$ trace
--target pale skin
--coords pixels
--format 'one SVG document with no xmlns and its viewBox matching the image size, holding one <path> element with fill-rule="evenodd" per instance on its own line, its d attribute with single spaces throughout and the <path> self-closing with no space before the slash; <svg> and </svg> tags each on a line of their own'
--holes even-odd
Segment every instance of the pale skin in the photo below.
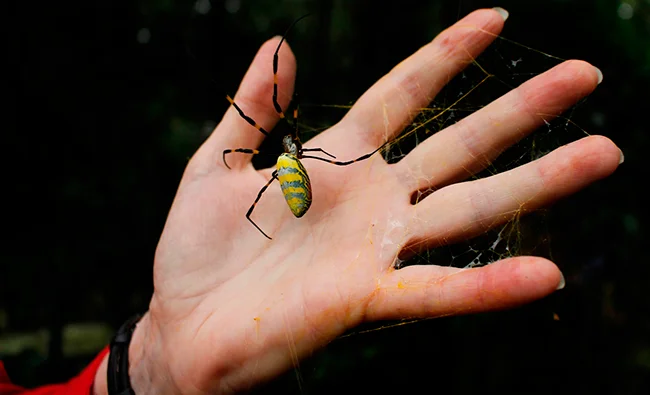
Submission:
<svg viewBox="0 0 650 395">
<path fill-rule="evenodd" d="M 432 266 L 414 266 L 393 270 L 395 258 L 405 246 L 434 246 L 467 238 L 508 221 L 514 214 L 535 210 L 571 194 L 612 173 L 622 161 L 622 152 L 606 137 L 589 136 L 562 147 L 537 160 L 502 174 L 462 183 L 515 142 L 592 92 L 603 78 L 598 69 L 583 61 L 567 61 L 532 79 L 453 126 L 431 136 L 397 164 L 388 165 L 379 155 L 344 168 L 308 159 L 302 161 L 311 177 L 314 200 L 309 212 L 299 220 L 291 214 L 276 183 L 271 185 L 254 211 L 253 218 L 274 240 L 268 240 L 246 220 L 245 213 L 274 169 L 254 170 L 250 155 L 234 154 L 229 157 L 230 171 L 220 159 L 224 148 L 257 148 L 264 136 L 243 120 L 231 105 L 217 128 L 195 154 L 186 169 L 154 257 L 154 291 L 148 311 L 135 330 L 130 349 L 130 377 L 136 394 L 214 394 L 245 390 L 291 369 L 296 362 L 362 322 L 403 318 L 449 316 L 509 308 L 539 299 L 565 286 L 557 265 L 539 257 L 515 257 L 472 269 Z M 441 88 L 497 37 L 508 14 L 493 10 L 478 10 L 451 26 L 372 86 L 339 123 L 305 144 L 305 148 L 320 147 L 344 160 L 357 158 L 399 134 L 418 108 L 425 107 Z M 279 119 L 272 106 L 272 57 L 278 42 L 277 36 L 264 44 L 255 57 L 233 100 L 268 131 Z M 286 42 L 280 51 L 279 72 L 280 104 L 286 109 L 292 94 L 297 61 Z M 94 393 L 106 394 L 106 358 L 96 375 Z M 437 191 L 414 205 L 409 201 L 413 192 L 431 187 Z"/>
</svg>

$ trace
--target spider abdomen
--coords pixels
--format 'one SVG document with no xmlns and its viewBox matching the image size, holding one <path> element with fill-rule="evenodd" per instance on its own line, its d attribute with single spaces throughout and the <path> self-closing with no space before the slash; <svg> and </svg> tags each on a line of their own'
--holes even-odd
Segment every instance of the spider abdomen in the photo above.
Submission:
<svg viewBox="0 0 650 395">
<path fill-rule="evenodd" d="M 310 180 L 304 167 L 297 157 L 288 153 L 284 153 L 278 157 L 277 164 L 277 177 L 287 204 L 294 215 L 299 218 L 305 214 L 311 205 L 312 196 Z"/>
</svg>

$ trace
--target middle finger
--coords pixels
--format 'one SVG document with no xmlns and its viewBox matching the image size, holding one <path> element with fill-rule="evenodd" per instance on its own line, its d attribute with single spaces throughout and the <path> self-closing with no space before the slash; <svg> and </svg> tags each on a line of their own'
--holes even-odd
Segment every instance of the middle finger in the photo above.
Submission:
<svg viewBox="0 0 650 395">
<path fill-rule="evenodd" d="M 548 120 L 552 119 L 592 92 L 602 79 L 597 69 L 588 63 L 581 61 L 568 61 L 521 85 L 485 107 L 433 136 L 418 146 L 395 166 L 400 180 L 404 181 L 408 190 L 415 191 L 431 188 L 437 188 L 464 179 L 488 166 L 500 153 Z"/>
</svg>

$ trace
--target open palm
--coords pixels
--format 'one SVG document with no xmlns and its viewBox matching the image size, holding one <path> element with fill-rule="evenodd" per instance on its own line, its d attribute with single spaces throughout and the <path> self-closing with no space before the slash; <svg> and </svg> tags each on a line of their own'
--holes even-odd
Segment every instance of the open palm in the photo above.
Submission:
<svg viewBox="0 0 650 395">
<path fill-rule="evenodd" d="M 131 368 L 134 389 L 156 388 L 156 393 L 210 393 L 248 388 L 291 367 L 296 361 L 362 321 L 457 314 L 504 308 L 540 298 L 563 286 L 562 274 L 552 262 L 539 258 L 519 256 L 476 269 L 413 265 L 396 271 L 392 265 L 403 249 L 432 246 L 470 237 L 509 220 L 513 213 L 531 210 L 572 193 L 616 170 L 621 151 L 604 137 L 589 137 L 561 148 L 536 161 L 505 173 L 476 181 L 459 183 L 498 156 L 502 151 L 549 118 L 560 113 L 591 92 L 599 82 L 599 71 L 585 62 L 568 61 L 526 83 L 477 112 L 425 141 L 398 163 L 388 165 L 379 154 L 345 168 L 305 158 L 302 162 L 310 175 L 314 199 L 309 212 L 299 220 L 292 215 L 276 182 L 267 189 L 251 217 L 273 240 L 266 239 L 244 216 L 273 169 L 254 170 L 249 155 L 234 153 L 228 158 L 229 170 L 220 159 L 224 148 L 256 148 L 264 136 L 240 117 L 232 105 L 217 128 L 192 159 L 183 178 L 156 253 L 154 275 L 155 290 L 149 310 L 134 335 Z M 444 84 L 482 51 L 499 34 L 505 18 L 493 10 L 479 10 L 464 18 L 396 67 L 362 96 L 341 122 L 304 145 L 310 148 L 321 147 L 341 160 L 353 159 L 372 151 L 398 134 L 419 109 L 427 105 Z M 270 130 L 279 119 L 270 102 L 273 84 L 272 57 L 280 39 L 274 38 L 261 47 L 235 97 L 235 102 L 264 129 Z M 285 44 L 280 51 L 279 76 L 280 102 L 285 109 L 292 94 L 296 65 L 290 49 Z M 437 192 L 412 205 L 412 193 L 431 188 Z"/>
</svg>

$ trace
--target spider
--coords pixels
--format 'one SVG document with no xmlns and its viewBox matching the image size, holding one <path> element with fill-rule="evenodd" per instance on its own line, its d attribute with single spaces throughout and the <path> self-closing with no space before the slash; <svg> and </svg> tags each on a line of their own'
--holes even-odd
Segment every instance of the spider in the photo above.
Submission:
<svg viewBox="0 0 650 395">
<path fill-rule="evenodd" d="M 266 190 L 274 180 L 278 180 L 285 199 L 292 213 L 298 218 L 302 217 L 310 207 L 312 200 L 312 193 L 310 180 L 305 169 L 300 160 L 305 159 L 314 159 L 340 166 L 346 166 L 367 159 L 380 150 L 388 143 L 383 144 L 374 151 L 349 161 L 338 161 L 316 156 L 304 155 L 305 152 L 320 152 L 334 159 L 337 158 L 321 148 L 303 148 L 298 135 L 298 108 L 296 104 L 293 110 L 293 118 L 291 122 L 287 119 L 277 99 L 278 95 L 278 53 L 288 33 L 296 23 L 308 15 L 304 15 L 293 22 L 289 27 L 282 38 L 274 54 L 273 62 L 274 84 L 272 103 L 281 120 L 285 120 L 290 128 L 290 132 L 282 138 L 284 152 L 278 158 L 276 168 L 273 172 L 271 178 L 259 192 L 254 202 L 246 213 L 246 217 L 267 239 L 272 240 L 251 218 L 252 212 Z M 250 117 L 246 115 L 229 95 L 227 99 L 243 119 L 263 134 L 269 137 L 269 133 Z M 223 150 L 223 161 L 226 167 L 230 169 L 226 161 L 226 155 L 235 152 L 253 155 L 260 154 L 258 150 L 246 148 Z M 297 101 L 294 94 L 293 105 Z"/>
</svg>

